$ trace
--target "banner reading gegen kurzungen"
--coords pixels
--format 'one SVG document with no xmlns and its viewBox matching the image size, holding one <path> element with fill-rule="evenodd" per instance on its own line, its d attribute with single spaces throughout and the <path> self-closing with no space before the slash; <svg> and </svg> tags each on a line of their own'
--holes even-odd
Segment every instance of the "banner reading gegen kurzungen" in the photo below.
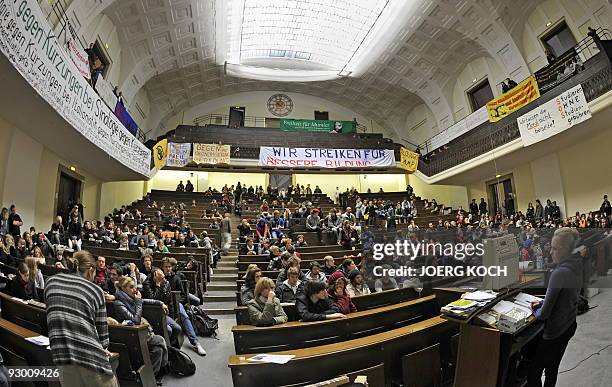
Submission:
<svg viewBox="0 0 612 387">
<path fill-rule="evenodd" d="M 230 145 L 209 144 L 193 143 L 193 161 L 198 164 L 209 164 L 213 165 L 218 164 L 230 164 Z"/>
</svg>

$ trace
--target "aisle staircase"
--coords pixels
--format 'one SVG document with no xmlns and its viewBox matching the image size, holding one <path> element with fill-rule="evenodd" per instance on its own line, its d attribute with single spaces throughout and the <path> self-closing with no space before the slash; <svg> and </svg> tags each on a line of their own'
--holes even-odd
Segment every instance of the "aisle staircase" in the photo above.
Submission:
<svg viewBox="0 0 612 387">
<path fill-rule="evenodd" d="M 207 286 L 207 291 L 204 297 L 203 304 L 207 313 L 214 317 L 216 315 L 233 315 L 236 304 L 236 281 L 238 278 L 238 269 L 235 264 L 238 258 L 238 252 L 236 242 L 238 235 L 237 227 L 242 218 L 232 214 L 230 215 L 232 235 L 232 245 L 227 256 L 222 256 L 217 266 L 213 271 L 210 282 Z"/>
</svg>

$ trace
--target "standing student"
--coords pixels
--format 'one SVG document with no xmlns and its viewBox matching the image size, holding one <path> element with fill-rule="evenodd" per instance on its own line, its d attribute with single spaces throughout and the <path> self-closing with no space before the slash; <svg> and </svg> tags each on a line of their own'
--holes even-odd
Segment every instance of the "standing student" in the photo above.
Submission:
<svg viewBox="0 0 612 387">
<path fill-rule="evenodd" d="M 47 314 L 48 334 L 51 350 L 52 359 L 59 370 L 60 383 L 64 386 L 86 387 L 101 386 L 118 387 L 118 383 L 113 373 L 109 359 L 110 354 L 107 349 L 109 344 L 109 340 L 105 300 L 101 289 L 93 283 L 96 265 L 93 256 L 88 251 L 80 251 L 73 256 L 78 262 L 78 275 L 68 274 L 57 274 L 49 278 L 44 294 Z"/>
<path fill-rule="evenodd" d="M 16 242 L 20 239 L 20 227 L 24 224 L 20 216 L 17 211 L 15 204 L 10 205 L 10 213 L 8 217 L 8 230 L 13 237 Z"/>
<path fill-rule="evenodd" d="M 532 364 L 528 372 L 528 387 L 542 387 L 541 379 L 543 370 L 545 374 L 545 387 L 552 387 L 556 385 L 559 366 L 569 341 L 576 332 L 577 325 L 576 321 L 579 293 L 582 286 L 582 255 L 573 253 L 579 238 L 578 230 L 567 227 L 555 230 L 551 243 L 551 256 L 557 267 L 551 274 L 545 298 L 543 302 L 531 304 L 536 318 L 544 321 L 544 330 L 537 344 Z"/>
</svg>

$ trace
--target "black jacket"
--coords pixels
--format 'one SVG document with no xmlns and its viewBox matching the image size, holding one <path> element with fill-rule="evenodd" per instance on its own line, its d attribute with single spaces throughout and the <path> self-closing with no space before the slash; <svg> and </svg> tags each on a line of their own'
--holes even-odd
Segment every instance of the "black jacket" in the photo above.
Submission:
<svg viewBox="0 0 612 387">
<path fill-rule="evenodd" d="M 308 298 L 305 292 L 296 297 L 296 308 L 299 316 L 302 321 L 319 321 L 326 320 L 326 316 L 330 314 L 339 313 L 339 311 L 329 298 L 325 298 L 324 300 L 319 300 L 316 304 L 311 301 L 309 296 Z"/>
<path fill-rule="evenodd" d="M 151 299 L 160 301 L 168 305 L 172 305 L 171 300 L 171 287 L 169 281 L 164 281 L 160 286 L 156 286 L 153 276 L 149 276 L 143 284 L 143 288 L 142 293 L 143 298 Z"/>
<path fill-rule="evenodd" d="M 22 284 L 20 275 L 16 275 L 13 279 L 10 284 L 10 294 L 14 297 L 19 298 L 23 300 L 29 300 L 31 299 L 38 300 L 38 295 L 36 286 L 34 281 L 29 281 L 25 288 L 23 284 Z"/>
<path fill-rule="evenodd" d="M 284 281 L 279 285 L 278 285 L 275 291 L 276 295 L 281 303 L 293 303 L 296 301 L 296 297 L 304 293 L 303 283 L 301 282 L 298 284 L 296 293 L 294 293 L 290 286 Z"/>
</svg>

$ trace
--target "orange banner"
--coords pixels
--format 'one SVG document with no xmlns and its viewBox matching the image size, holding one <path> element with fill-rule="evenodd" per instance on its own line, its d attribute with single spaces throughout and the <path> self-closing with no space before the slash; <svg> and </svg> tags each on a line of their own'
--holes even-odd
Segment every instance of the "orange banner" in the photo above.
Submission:
<svg viewBox="0 0 612 387">
<path fill-rule="evenodd" d="M 540 95 L 538 86 L 535 78 L 531 76 L 509 91 L 487 103 L 487 109 L 489 116 L 489 121 L 494 122 L 498 121 L 515 111 L 537 99 Z"/>
</svg>

